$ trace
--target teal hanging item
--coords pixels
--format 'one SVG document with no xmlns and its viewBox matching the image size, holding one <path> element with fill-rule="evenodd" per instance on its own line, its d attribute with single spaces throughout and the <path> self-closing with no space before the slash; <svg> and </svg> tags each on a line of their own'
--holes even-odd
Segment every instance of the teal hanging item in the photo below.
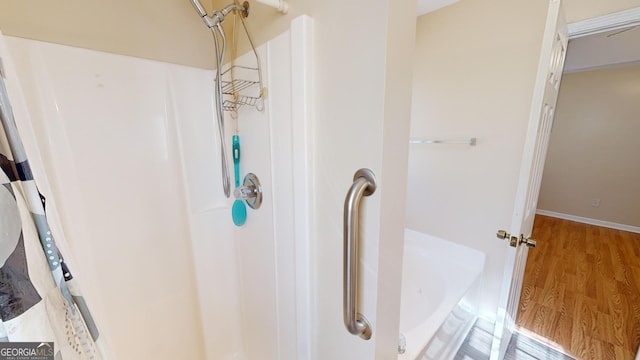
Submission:
<svg viewBox="0 0 640 360">
<path fill-rule="evenodd" d="M 232 207 L 232 217 L 233 221 L 236 226 L 242 226 L 246 222 L 247 214 L 245 202 L 239 199 L 236 199 Z M 238 135 L 233 135 L 232 140 L 232 149 L 234 164 L 234 168 L 235 186 L 236 188 L 240 187 L 240 171 L 239 167 L 240 159 L 240 144 Z"/>
</svg>

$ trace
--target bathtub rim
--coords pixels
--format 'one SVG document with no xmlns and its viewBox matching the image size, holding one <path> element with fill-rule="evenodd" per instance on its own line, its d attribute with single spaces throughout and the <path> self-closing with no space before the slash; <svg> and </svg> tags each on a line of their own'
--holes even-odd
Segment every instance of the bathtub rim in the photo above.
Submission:
<svg viewBox="0 0 640 360">
<path fill-rule="evenodd" d="M 424 257 L 423 253 L 433 249 L 433 243 L 437 243 L 438 247 L 444 252 L 444 250 L 463 253 L 463 256 L 453 261 L 446 261 L 447 265 L 458 270 L 466 279 L 464 290 L 459 287 L 453 290 L 448 286 L 441 302 L 432 311 L 430 316 L 411 329 L 400 329 L 400 333 L 404 335 L 406 342 L 405 354 L 398 354 L 398 360 L 413 360 L 418 358 L 424 351 L 434 336 L 452 312 L 469 293 L 476 290 L 482 286 L 482 278 L 486 256 L 483 252 L 428 234 L 405 228 L 405 241 L 403 255 L 419 256 Z M 421 251 L 408 251 L 419 247 Z M 424 246 L 425 241 L 430 242 L 429 246 Z M 477 307 L 475 317 L 477 318 Z"/>
</svg>

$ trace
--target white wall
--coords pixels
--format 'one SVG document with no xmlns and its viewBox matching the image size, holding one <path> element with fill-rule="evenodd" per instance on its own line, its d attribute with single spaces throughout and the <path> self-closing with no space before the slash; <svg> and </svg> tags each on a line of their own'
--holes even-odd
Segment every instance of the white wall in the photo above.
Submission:
<svg viewBox="0 0 640 360">
<path fill-rule="evenodd" d="M 545 167 L 538 208 L 544 210 L 632 226 L 640 226 L 640 194 L 637 190 L 640 182 L 640 167 L 637 160 L 640 153 L 640 143 L 636 140 L 640 131 L 640 104 L 637 100 L 640 95 L 640 66 L 634 66 L 575 73 L 564 75 Z M 594 208 L 591 204 L 593 198 L 600 199 L 600 206 Z"/>
<path fill-rule="evenodd" d="M 240 297 L 239 293 L 236 242 L 229 206 L 230 202 L 223 194 L 220 172 L 220 148 L 214 116 L 213 85 L 214 72 L 191 68 L 181 67 L 172 70 L 168 75 L 169 94 L 172 100 L 169 105 L 175 116 L 177 134 L 180 144 L 180 163 L 176 164 L 175 171 L 183 176 L 186 187 L 186 210 L 192 243 L 186 242 L 182 246 L 192 247 L 194 275 L 197 286 L 203 339 L 207 359 L 243 359 L 244 353 Z"/>
<path fill-rule="evenodd" d="M 487 255 L 480 307 L 481 315 L 490 319 L 495 316 L 504 268 L 505 243 L 495 237 L 496 230 L 510 227 L 522 152 L 529 114 L 547 9 L 545 2 L 516 3 L 506 0 L 485 0 L 481 1 L 463 1 L 418 18 L 414 74 L 411 137 L 429 139 L 459 139 L 478 138 L 478 146 L 436 144 L 412 145 L 410 149 L 407 200 L 407 227 L 478 249 Z"/>
<path fill-rule="evenodd" d="M 38 145 L 31 141 L 27 153 L 34 153 L 37 146 L 43 162 L 35 167 L 45 170 L 48 183 L 44 194 L 57 205 L 63 230 L 67 237 L 71 253 L 65 254 L 83 290 L 103 335 L 110 344 L 113 357 L 118 359 L 169 358 L 204 358 L 204 348 L 197 295 L 179 156 L 180 148 L 175 130 L 176 116 L 172 108 L 167 76 L 178 69 L 167 64 L 15 38 L 7 38 L 10 55 L 15 63 L 31 118 L 31 122 L 24 116 L 18 119 L 20 130 L 27 134 L 32 127 Z"/>
<path fill-rule="evenodd" d="M 236 258 L 238 263 L 239 289 L 246 359 L 296 359 L 298 351 L 296 301 L 296 246 L 302 246 L 306 238 L 296 238 L 294 234 L 294 198 L 299 195 L 292 191 L 295 181 L 304 181 L 303 176 L 294 176 L 294 155 L 297 150 L 293 144 L 293 121 L 304 122 L 304 118 L 294 117 L 292 103 L 293 68 L 305 65 L 294 61 L 292 54 L 300 44 L 293 41 L 294 33 L 302 33 L 307 30 L 298 21 L 298 26 L 269 41 L 258 49 L 262 61 L 263 77 L 269 95 L 262 113 L 251 107 L 240 108 L 238 116 L 241 144 L 241 174 L 252 172 L 258 176 L 262 185 L 263 203 L 260 209 L 254 210 L 247 208 L 248 218 L 245 225 L 235 229 Z M 249 66 L 256 64 L 252 53 L 240 57 L 236 63 Z M 228 205 L 224 212 L 225 220 L 231 222 L 231 209 Z M 227 129 L 232 133 L 233 123 L 227 116 Z"/>
</svg>

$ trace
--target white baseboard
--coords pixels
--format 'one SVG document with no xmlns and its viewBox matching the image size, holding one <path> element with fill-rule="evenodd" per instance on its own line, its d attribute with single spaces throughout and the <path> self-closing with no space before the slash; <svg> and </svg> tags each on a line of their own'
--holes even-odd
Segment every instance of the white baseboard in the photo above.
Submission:
<svg viewBox="0 0 640 360">
<path fill-rule="evenodd" d="M 593 225 L 604 227 L 636 233 L 640 233 L 640 227 L 622 224 L 616 223 L 600 220 L 577 216 L 561 213 L 550 211 L 537 209 L 536 214 L 538 214 L 553 217 L 573 221 Z"/>
</svg>

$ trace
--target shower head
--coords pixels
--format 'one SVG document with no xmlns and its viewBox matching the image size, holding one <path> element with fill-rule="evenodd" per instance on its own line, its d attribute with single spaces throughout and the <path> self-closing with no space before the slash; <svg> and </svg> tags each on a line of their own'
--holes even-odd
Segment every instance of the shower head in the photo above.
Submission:
<svg viewBox="0 0 640 360">
<path fill-rule="evenodd" d="M 194 8 L 203 20 L 205 24 L 208 28 L 212 28 L 217 25 L 223 22 L 225 17 L 230 13 L 234 11 L 239 11 L 243 17 L 247 17 L 249 12 L 249 4 L 247 0 L 241 5 L 237 5 L 235 2 L 225 7 L 221 10 L 217 10 L 213 12 L 211 16 L 207 16 L 206 10 L 204 8 L 198 0 L 190 0 Z"/>
</svg>

